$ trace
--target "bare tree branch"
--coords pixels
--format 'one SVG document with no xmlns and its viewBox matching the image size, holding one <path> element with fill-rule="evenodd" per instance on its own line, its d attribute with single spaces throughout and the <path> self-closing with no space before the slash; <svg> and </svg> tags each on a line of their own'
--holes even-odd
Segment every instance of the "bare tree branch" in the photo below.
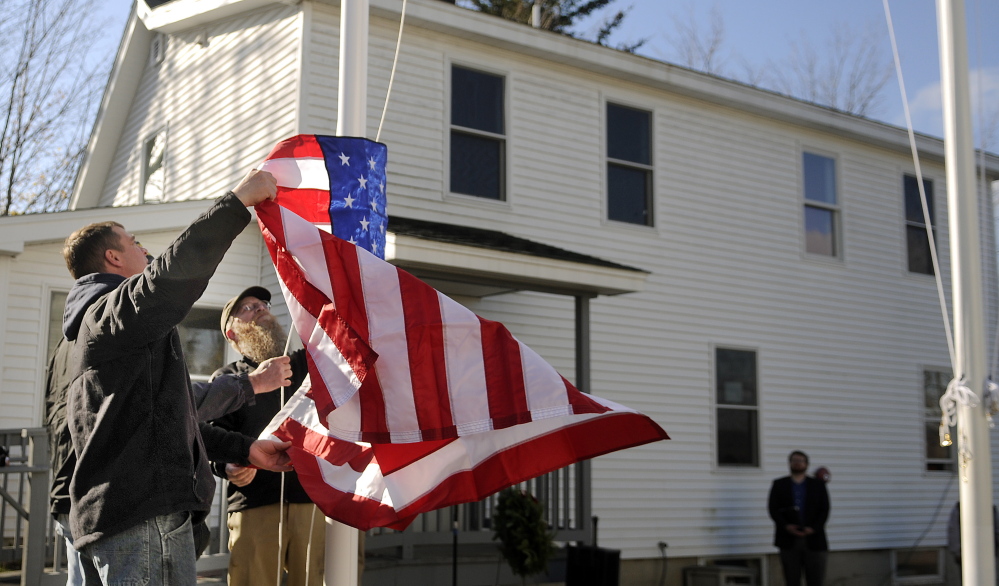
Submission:
<svg viewBox="0 0 999 586">
<path fill-rule="evenodd" d="M 692 69 L 712 74 L 719 75 L 723 74 L 723 63 L 720 57 L 720 51 L 725 40 L 725 27 L 721 12 L 717 5 L 713 5 L 710 14 L 710 31 L 704 34 L 697 18 L 694 5 L 690 3 L 687 7 L 687 14 L 685 19 L 674 21 L 674 35 L 670 39 L 670 44 L 678 56 L 677 64 Z"/>
<path fill-rule="evenodd" d="M 0 21 L 0 150 L 0 215 L 6 215 L 60 209 L 66 206 L 78 166 L 82 158 L 102 87 L 106 78 L 109 59 L 94 56 L 94 47 L 102 36 L 94 32 L 106 30 L 96 19 L 97 5 L 95 0 L 2 0 L 4 16 Z"/>
<path fill-rule="evenodd" d="M 869 26 L 859 30 L 841 22 L 834 28 L 832 36 L 821 50 L 817 50 L 810 39 L 803 34 L 798 41 L 791 43 L 792 51 L 785 62 L 767 66 L 772 75 L 763 78 L 762 83 L 784 94 L 861 116 L 873 115 L 881 105 L 882 91 L 892 74 L 892 64 L 884 49 L 883 40 L 875 27 Z"/>
</svg>

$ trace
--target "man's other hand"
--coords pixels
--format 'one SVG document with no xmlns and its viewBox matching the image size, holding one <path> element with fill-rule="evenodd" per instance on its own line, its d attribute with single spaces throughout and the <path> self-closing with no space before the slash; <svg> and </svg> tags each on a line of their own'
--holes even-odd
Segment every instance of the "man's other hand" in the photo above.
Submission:
<svg viewBox="0 0 999 586">
<path fill-rule="evenodd" d="M 276 472 L 285 472 L 293 470 L 286 450 L 291 446 L 291 442 L 278 442 L 270 440 L 256 440 L 251 445 L 248 459 L 250 463 L 260 468 Z"/>
<path fill-rule="evenodd" d="M 247 207 L 251 207 L 267 200 L 274 200 L 276 197 L 277 180 L 269 172 L 256 169 L 252 169 L 241 181 L 233 191 L 237 198 Z"/>
<path fill-rule="evenodd" d="M 240 466 L 236 464 L 228 463 L 225 467 L 225 472 L 229 481 L 238 487 L 244 487 L 252 481 L 256 473 L 256 468 Z"/>
<path fill-rule="evenodd" d="M 253 388 L 254 394 L 259 394 L 269 392 L 282 387 L 289 386 L 291 383 L 292 370 L 290 364 L 290 357 L 286 356 L 279 356 L 267 360 L 261 363 L 248 377 Z"/>
</svg>

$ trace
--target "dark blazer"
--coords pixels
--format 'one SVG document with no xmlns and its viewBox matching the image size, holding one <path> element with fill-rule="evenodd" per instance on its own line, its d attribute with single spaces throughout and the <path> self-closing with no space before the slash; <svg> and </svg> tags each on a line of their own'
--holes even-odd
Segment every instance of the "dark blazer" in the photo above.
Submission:
<svg viewBox="0 0 999 586">
<path fill-rule="evenodd" d="M 794 547 L 796 536 L 786 531 L 785 526 L 789 524 L 800 524 L 794 505 L 792 489 L 793 481 L 789 475 L 773 481 L 768 500 L 769 515 L 775 524 L 774 545 L 780 549 L 789 549 Z M 805 538 L 807 549 L 814 551 L 828 551 L 828 545 L 824 528 L 829 515 L 830 505 L 828 493 L 824 482 L 812 477 L 806 477 L 805 482 L 806 490 L 805 509 L 803 517 L 804 525 L 813 529 L 814 533 Z"/>
<path fill-rule="evenodd" d="M 282 407 L 282 391 L 276 390 L 257 395 L 254 403 L 248 404 L 212 422 L 216 426 L 253 437 L 258 436 Z M 228 512 L 231 513 L 277 503 L 281 500 L 281 474 L 264 470 L 257 470 L 254 479 L 244 487 L 239 487 L 230 482 L 227 489 Z M 292 371 L 291 385 L 284 389 L 284 401 L 287 402 L 298 389 L 308 374 L 308 365 L 305 351 L 301 349 L 290 354 Z M 284 500 L 289 503 L 312 503 L 299 481 L 295 472 L 285 472 Z M 213 380 L 218 380 L 222 375 L 231 374 L 245 376 L 259 365 L 245 356 L 240 360 L 222 367 L 213 374 Z M 213 473 L 225 479 L 225 462 L 212 462 Z"/>
</svg>

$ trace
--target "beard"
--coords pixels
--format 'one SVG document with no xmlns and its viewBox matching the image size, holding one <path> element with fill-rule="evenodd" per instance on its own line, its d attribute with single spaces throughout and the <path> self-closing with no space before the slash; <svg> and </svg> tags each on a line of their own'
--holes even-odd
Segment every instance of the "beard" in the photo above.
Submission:
<svg viewBox="0 0 999 586">
<path fill-rule="evenodd" d="M 266 360 L 283 354 L 285 335 L 283 329 L 273 316 L 267 316 L 254 322 L 244 322 L 240 320 L 233 320 L 232 329 L 238 340 L 236 346 L 242 354 L 259 364 Z"/>
</svg>

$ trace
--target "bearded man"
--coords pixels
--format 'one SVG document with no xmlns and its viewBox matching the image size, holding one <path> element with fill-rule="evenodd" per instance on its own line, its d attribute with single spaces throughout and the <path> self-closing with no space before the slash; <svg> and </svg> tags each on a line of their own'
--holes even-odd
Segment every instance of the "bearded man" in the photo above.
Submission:
<svg viewBox="0 0 999 586">
<path fill-rule="evenodd" d="M 293 472 L 284 473 L 284 505 L 281 499 L 281 474 L 231 464 L 213 463 L 215 474 L 229 480 L 227 491 L 230 559 L 228 570 L 228 585 L 233 586 L 274 582 L 279 571 L 287 572 L 287 586 L 321 586 L 323 582 L 325 543 L 325 517 L 311 501 Z M 286 333 L 270 310 L 271 293 L 263 287 L 253 286 L 226 302 L 221 317 L 221 329 L 232 346 L 242 354 L 242 358 L 216 371 L 212 377 L 251 372 L 262 362 L 283 355 L 286 342 Z M 257 395 L 255 404 L 247 405 L 213 422 L 216 426 L 256 437 L 299 387 L 308 374 L 305 350 L 299 350 L 282 359 L 290 363 L 292 376 L 284 382 L 285 388 Z M 280 533 L 278 525 L 283 512 L 284 524 Z"/>
</svg>

